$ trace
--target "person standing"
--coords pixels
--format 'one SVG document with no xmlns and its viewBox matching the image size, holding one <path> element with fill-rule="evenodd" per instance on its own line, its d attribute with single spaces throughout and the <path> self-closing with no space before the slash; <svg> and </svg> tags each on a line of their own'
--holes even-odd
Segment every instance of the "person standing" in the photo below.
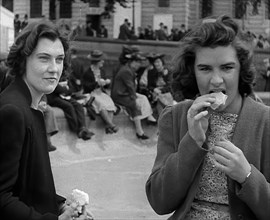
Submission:
<svg viewBox="0 0 270 220">
<path fill-rule="evenodd" d="M 129 27 L 129 23 L 128 19 L 125 19 L 123 24 L 120 27 L 120 29 L 118 39 L 124 40 L 128 40 L 131 39 L 132 35 L 132 33 Z"/>
<path fill-rule="evenodd" d="M 14 22 L 14 37 L 16 38 L 18 35 L 21 29 L 21 21 L 19 19 L 19 14 L 16 14 L 14 20 L 13 24 Z"/>
<path fill-rule="evenodd" d="M 21 30 L 23 30 L 28 24 L 28 16 L 26 13 L 24 16 L 24 19 L 21 24 Z"/>
<path fill-rule="evenodd" d="M 18 36 L 11 48 L 7 60 L 8 64 L 11 69 L 11 74 L 15 76 L 14 80 L 0 95 L 0 203 L 0 220 L 41 220 L 45 219 L 50 220 L 60 220 L 81 219 L 87 219 L 85 209 L 79 218 L 75 210 L 78 205 L 74 203 L 70 205 L 65 204 L 65 199 L 56 193 L 47 146 L 47 140 L 45 124 L 42 112 L 37 108 L 42 95 L 51 93 L 56 87 L 64 69 L 67 67 L 68 57 L 68 41 L 60 35 L 59 31 L 54 24 L 47 22 L 35 22 L 25 28 Z"/>
<path fill-rule="evenodd" d="M 183 38 L 179 49 L 179 53 L 174 60 L 175 66 L 172 87 L 174 92 L 180 90 L 186 95 L 193 95 L 193 99 L 180 102 L 176 105 L 165 108 L 158 121 L 159 133 L 155 163 L 146 184 L 146 194 L 153 209 L 159 214 L 172 214 L 169 219 L 185 220 L 190 219 L 232 219 L 265 220 L 270 218 L 270 134 L 270 107 L 258 102 L 253 99 L 253 84 L 255 76 L 251 53 L 241 38 L 240 29 L 235 21 L 224 14 L 223 16 L 206 18 Z M 217 100 L 216 93 L 227 98 L 221 105 L 214 106 Z"/>
</svg>

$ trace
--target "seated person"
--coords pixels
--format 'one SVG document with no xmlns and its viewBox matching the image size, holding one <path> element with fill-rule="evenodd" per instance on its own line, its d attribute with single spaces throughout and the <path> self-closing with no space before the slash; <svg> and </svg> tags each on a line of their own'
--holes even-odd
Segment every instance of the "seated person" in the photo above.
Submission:
<svg viewBox="0 0 270 220">
<path fill-rule="evenodd" d="M 84 111 L 82 104 L 78 103 L 75 99 L 71 97 L 71 92 L 69 88 L 67 79 L 64 77 L 62 77 L 59 83 L 53 93 L 52 93 L 47 96 L 48 100 L 48 104 L 52 106 L 53 107 L 57 107 L 63 110 L 68 123 L 69 127 L 72 132 L 76 133 L 78 137 L 84 139 L 82 140 L 87 140 L 91 138 L 94 134 L 94 133 L 89 130 L 86 126 L 86 121 Z"/>
<path fill-rule="evenodd" d="M 91 65 L 84 73 L 82 79 L 82 84 L 84 93 L 89 93 L 94 99 L 92 103 L 93 108 L 96 114 L 100 114 L 101 117 L 104 121 L 106 125 L 105 129 L 106 133 L 115 133 L 118 131 L 118 127 L 113 123 L 113 118 L 115 110 L 116 112 L 116 107 L 113 101 L 109 95 L 105 92 L 105 88 L 109 86 L 111 82 L 110 79 L 106 79 L 104 69 L 102 69 L 104 62 L 104 56 L 103 52 L 98 50 L 94 50 L 88 57 L 91 61 Z"/>
<path fill-rule="evenodd" d="M 147 95 L 150 99 L 151 104 L 155 104 L 159 98 L 162 100 L 162 94 L 167 94 L 165 95 L 171 96 L 170 90 L 170 86 L 171 78 L 172 75 L 168 69 L 165 65 L 165 62 L 163 58 L 165 54 L 149 54 L 148 58 L 153 67 L 153 68 L 149 69 L 145 71 L 141 78 L 139 83 L 143 94 Z M 172 101 L 172 97 L 168 99 Z M 166 105 L 170 104 L 172 103 L 166 103 Z"/>
<path fill-rule="evenodd" d="M 125 55 L 128 60 L 126 64 L 122 66 L 114 78 L 113 86 L 111 90 L 111 96 L 115 103 L 119 105 L 124 106 L 134 122 L 136 131 L 137 138 L 144 140 L 149 138 L 146 134 L 145 136 L 141 123 L 141 119 L 147 118 L 148 122 L 153 124 L 157 123 L 155 119 L 152 114 L 153 112 L 150 104 L 146 96 L 142 95 L 143 94 L 136 93 L 136 72 L 140 66 L 141 62 L 144 58 L 137 52 L 129 54 Z"/>
</svg>

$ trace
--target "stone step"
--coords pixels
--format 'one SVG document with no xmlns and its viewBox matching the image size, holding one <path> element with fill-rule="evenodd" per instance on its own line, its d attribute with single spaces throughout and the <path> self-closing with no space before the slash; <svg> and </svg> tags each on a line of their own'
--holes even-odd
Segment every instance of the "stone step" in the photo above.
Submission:
<svg viewBox="0 0 270 220">
<path fill-rule="evenodd" d="M 94 134 L 100 138 L 101 138 L 105 135 L 106 136 L 113 136 L 113 140 L 114 139 L 118 136 L 124 136 L 135 137 L 136 139 L 136 133 L 133 121 L 132 121 L 126 113 L 122 110 L 118 113 L 118 114 L 114 116 L 113 121 L 119 128 L 119 132 L 112 134 L 106 134 L 105 131 L 105 124 L 104 122 L 99 115 L 96 115 L 95 120 L 90 119 L 85 110 L 86 118 L 86 124 L 89 129 L 93 132 L 96 133 Z M 55 107 L 53 107 L 59 130 L 59 133 L 65 133 L 65 135 L 71 135 L 70 129 L 69 129 L 67 121 L 64 115 L 64 113 L 62 109 Z M 156 136 L 157 130 L 157 126 L 155 126 L 147 125 L 145 120 L 142 120 L 142 125 L 145 132 L 148 136 L 152 136 L 152 135 Z"/>
</svg>

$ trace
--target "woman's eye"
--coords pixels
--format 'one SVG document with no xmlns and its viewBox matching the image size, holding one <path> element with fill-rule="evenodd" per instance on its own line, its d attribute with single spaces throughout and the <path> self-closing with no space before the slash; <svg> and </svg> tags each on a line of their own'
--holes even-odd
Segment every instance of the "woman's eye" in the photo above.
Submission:
<svg viewBox="0 0 270 220">
<path fill-rule="evenodd" d="M 47 61 L 48 61 L 49 58 L 47 57 L 39 57 L 40 60 L 44 62 Z"/>
<path fill-rule="evenodd" d="M 226 66 L 222 68 L 224 69 L 222 70 L 229 71 L 233 69 L 233 67 L 231 66 Z"/>
<path fill-rule="evenodd" d="M 57 58 L 57 62 L 60 63 L 62 63 L 64 59 L 65 58 L 59 57 L 61 58 Z"/>
<path fill-rule="evenodd" d="M 199 68 L 199 71 L 204 71 L 205 72 L 210 70 L 210 68 L 206 67 L 203 67 Z"/>
</svg>

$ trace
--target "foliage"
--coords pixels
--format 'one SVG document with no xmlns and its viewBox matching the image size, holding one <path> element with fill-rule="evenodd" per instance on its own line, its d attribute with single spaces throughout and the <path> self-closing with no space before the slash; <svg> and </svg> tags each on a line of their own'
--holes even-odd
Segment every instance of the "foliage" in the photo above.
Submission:
<svg viewBox="0 0 270 220">
<path fill-rule="evenodd" d="M 102 14 L 105 17 L 110 18 L 111 14 L 115 12 L 115 3 L 119 3 L 119 5 L 125 8 L 127 7 L 127 3 L 128 3 L 133 0 L 106 0 L 104 10 Z M 91 1 L 94 2 L 93 0 L 79 0 L 85 3 L 90 3 Z M 75 2 L 75 0 L 67 0 L 70 1 Z M 58 0 L 61 1 L 68 1 L 66 0 Z"/>
</svg>

